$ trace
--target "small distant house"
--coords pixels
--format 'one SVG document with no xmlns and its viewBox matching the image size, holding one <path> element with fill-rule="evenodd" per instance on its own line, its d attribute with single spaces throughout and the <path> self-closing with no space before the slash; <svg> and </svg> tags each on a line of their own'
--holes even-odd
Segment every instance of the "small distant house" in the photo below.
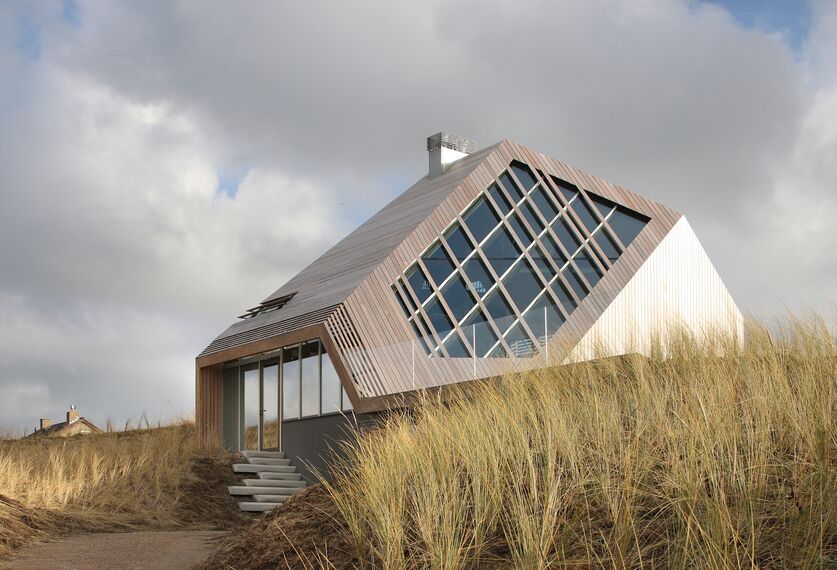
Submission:
<svg viewBox="0 0 837 570">
<path fill-rule="evenodd" d="M 40 427 L 27 437 L 67 437 L 95 433 L 103 433 L 101 429 L 85 418 L 81 416 L 76 408 L 73 404 L 66 414 L 66 421 L 57 423 L 53 423 L 53 419 L 45 418 L 40 418 Z"/>
</svg>

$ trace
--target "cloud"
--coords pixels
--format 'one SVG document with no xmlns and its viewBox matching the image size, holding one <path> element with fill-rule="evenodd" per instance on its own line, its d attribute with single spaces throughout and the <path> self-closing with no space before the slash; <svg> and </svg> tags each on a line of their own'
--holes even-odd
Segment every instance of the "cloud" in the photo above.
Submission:
<svg viewBox="0 0 837 570">
<path fill-rule="evenodd" d="M 0 392 L 11 386 L 45 386 L 49 392 L 19 392 L 21 414 L 5 416 L 10 425 L 74 403 L 98 419 L 179 414 L 192 406 L 193 356 L 241 310 L 260 301 L 318 254 L 425 173 L 424 137 L 443 128 L 492 144 L 503 137 L 516 140 L 685 212 L 738 302 L 750 311 L 768 311 L 779 304 L 828 306 L 837 287 L 833 248 L 837 234 L 827 215 L 834 210 L 837 92 L 837 12 L 831 3 L 814 4 L 809 39 L 792 51 L 782 36 L 744 27 L 720 6 L 692 2 L 432 3 L 406 5 L 362 0 L 351 4 L 201 3 L 80 3 L 71 22 L 57 5 L 5 5 L 0 10 L 0 243 L 0 339 Z M 19 45 L 23 12 L 38 44 L 37 59 Z"/>
</svg>

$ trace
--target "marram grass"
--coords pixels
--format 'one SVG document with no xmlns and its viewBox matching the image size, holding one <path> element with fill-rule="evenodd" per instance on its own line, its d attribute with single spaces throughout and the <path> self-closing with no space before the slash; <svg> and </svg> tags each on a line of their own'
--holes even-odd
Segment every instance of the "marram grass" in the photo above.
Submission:
<svg viewBox="0 0 837 570">
<path fill-rule="evenodd" d="M 718 337 L 699 339 L 682 333 L 656 349 L 653 357 L 627 356 L 508 376 L 502 380 L 424 400 L 408 414 L 395 415 L 382 430 L 358 438 L 346 446 L 346 457 L 329 488 L 360 558 L 370 567 L 451 569 L 491 567 L 744 568 L 820 568 L 837 566 L 837 473 L 835 469 L 835 391 L 837 356 L 833 335 L 820 319 L 775 330 L 750 326 L 744 343 Z"/>
</svg>

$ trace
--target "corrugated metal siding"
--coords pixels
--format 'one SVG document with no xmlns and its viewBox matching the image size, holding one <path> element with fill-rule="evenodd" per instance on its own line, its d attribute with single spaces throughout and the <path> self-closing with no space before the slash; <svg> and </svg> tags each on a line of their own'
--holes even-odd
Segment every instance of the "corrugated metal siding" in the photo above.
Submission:
<svg viewBox="0 0 837 570">
<path fill-rule="evenodd" d="M 632 352 L 648 353 L 651 340 L 655 335 L 662 340 L 677 327 L 684 326 L 698 334 L 708 331 L 723 332 L 740 335 L 743 328 L 743 317 L 685 217 L 681 217 L 679 221 L 605 310 L 571 353 L 568 360 L 577 361 L 602 356 L 621 354 Z"/>
</svg>

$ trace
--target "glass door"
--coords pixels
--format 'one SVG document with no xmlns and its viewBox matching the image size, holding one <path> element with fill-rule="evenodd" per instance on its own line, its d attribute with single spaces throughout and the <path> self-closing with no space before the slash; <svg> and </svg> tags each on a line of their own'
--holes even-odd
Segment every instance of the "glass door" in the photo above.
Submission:
<svg viewBox="0 0 837 570">
<path fill-rule="evenodd" d="M 261 408 L 260 403 L 260 371 L 258 367 L 256 368 L 246 369 L 242 371 L 242 389 L 243 393 L 242 404 L 242 419 L 243 425 L 242 436 L 242 449 L 249 450 L 259 450 L 259 440 Z"/>
<path fill-rule="evenodd" d="M 271 364 L 264 367 L 262 371 L 262 393 L 263 397 L 262 414 L 262 430 L 261 449 L 279 449 L 280 443 L 279 390 L 279 364 Z"/>
</svg>

